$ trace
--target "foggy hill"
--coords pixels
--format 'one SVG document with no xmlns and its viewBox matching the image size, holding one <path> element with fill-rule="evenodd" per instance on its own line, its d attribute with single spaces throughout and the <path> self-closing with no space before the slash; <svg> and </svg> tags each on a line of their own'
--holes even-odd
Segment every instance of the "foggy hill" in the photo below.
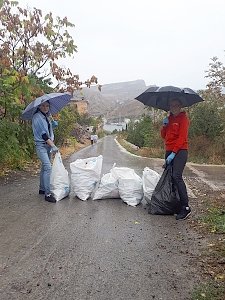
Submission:
<svg viewBox="0 0 225 300">
<path fill-rule="evenodd" d="M 149 87 L 146 85 L 144 80 L 136 80 L 134 81 L 122 82 L 114 83 L 103 85 L 100 92 L 97 87 L 85 88 L 82 89 L 82 97 L 89 102 L 88 108 L 89 114 L 93 116 L 97 116 L 101 115 L 109 119 L 117 118 L 118 116 L 123 117 L 137 117 L 141 115 L 145 112 L 144 105 L 138 101 L 133 99 Z"/>
<path fill-rule="evenodd" d="M 136 81 L 123 82 L 108 84 L 102 86 L 102 93 L 105 97 L 112 96 L 116 97 L 118 101 L 120 101 L 124 102 L 124 101 L 133 99 L 141 93 L 147 88 L 145 83 L 144 80 L 134 80 Z"/>
</svg>

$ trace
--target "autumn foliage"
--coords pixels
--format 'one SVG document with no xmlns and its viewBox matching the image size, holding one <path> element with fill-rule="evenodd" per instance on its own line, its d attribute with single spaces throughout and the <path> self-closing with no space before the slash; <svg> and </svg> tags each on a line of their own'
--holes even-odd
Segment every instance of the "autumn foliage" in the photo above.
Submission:
<svg viewBox="0 0 225 300">
<path fill-rule="evenodd" d="M 0 2 L 0 123 L 0 142 L 2 146 L 0 150 L 0 159 L 1 163 L 11 164 L 14 156 L 16 166 L 21 164 L 16 157 L 17 156 L 21 159 L 32 156 L 33 151 L 32 134 L 30 129 L 30 125 L 20 119 L 22 110 L 33 100 L 40 95 L 53 91 L 58 92 L 68 91 L 72 93 L 83 86 L 89 87 L 93 84 L 97 85 L 97 79 L 94 75 L 89 80 L 81 81 L 78 74 L 73 74 L 69 68 L 61 67 L 58 61 L 64 58 L 73 56 L 77 52 L 77 48 L 72 37 L 69 32 L 74 25 L 66 18 L 54 17 L 51 11 L 44 16 L 40 9 L 34 8 L 30 10 L 19 7 L 18 2 L 5 0 Z M 10 132 L 10 139 L 6 129 L 13 128 Z M 18 155 L 12 155 L 16 152 Z"/>
</svg>

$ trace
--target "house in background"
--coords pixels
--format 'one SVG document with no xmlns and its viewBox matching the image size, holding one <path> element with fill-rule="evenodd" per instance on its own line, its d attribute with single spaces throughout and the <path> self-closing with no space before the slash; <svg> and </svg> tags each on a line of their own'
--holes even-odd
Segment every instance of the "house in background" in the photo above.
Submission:
<svg viewBox="0 0 225 300">
<path fill-rule="evenodd" d="M 81 115 L 87 114 L 88 112 L 88 102 L 87 100 L 83 100 L 71 99 L 70 102 L 71 107 L 75 110 Z"/>
<path fill-rule="evenodd" d="M 83 115 L 88 113 L 88 104 L 89 104 L 87 100 L 85 100 L 83 95 L 82 92 L 75 92 L 72 99 L 70 100 L 70 104 L 72 108 L 77 111 L 80 115 Z"/>
</svg>

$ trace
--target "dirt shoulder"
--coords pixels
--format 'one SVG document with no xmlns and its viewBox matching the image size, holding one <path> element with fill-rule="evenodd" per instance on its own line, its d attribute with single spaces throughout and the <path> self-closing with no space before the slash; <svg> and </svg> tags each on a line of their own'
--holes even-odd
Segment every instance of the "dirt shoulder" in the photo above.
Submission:
<svg viewBox="0 0 225 300">
<path fill-rule="evenodd" d="M 189 186 L 195 190 L 196 199 L 191 199 L 191 206 L 194 212 L 191 219 L 191 227 L 205 238 L 207 239 L 207 243 L 205 247 L 198 258 L 199 271 L 202 277 L 202 286 L 198 286 L 198 293 L 194 299 L 218 299 L 225 300 L 225 196 L 223 192 L 210 190 L 208 186 L 197 179 L 196 181 L 188 182 Z"/>
</svg>

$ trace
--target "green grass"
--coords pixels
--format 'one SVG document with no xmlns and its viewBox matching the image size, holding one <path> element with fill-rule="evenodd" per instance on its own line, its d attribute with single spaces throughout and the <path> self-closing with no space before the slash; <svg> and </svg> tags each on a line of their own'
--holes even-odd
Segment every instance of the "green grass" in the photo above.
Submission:
<svg viewBox="0 0 225 300">
<path fill-rule="evenodd" d="M 206 284 L 202 284 L 202 285 L 195 288 L 192 294 L 192 300 L 224 300 L 225 298 L 225 287 L 219 286 L 214 283 L 208 283 Z"/>
<path fill-rule="evenodd" d="M 216 233 L 225 233 L 225 211 L 221 209 L 217 208 L 211 208 L 207 211 L 209 212 L 202 218 L 203 222 L 207 224 L 209 227 L 211 232 Z"/>
</svg>

